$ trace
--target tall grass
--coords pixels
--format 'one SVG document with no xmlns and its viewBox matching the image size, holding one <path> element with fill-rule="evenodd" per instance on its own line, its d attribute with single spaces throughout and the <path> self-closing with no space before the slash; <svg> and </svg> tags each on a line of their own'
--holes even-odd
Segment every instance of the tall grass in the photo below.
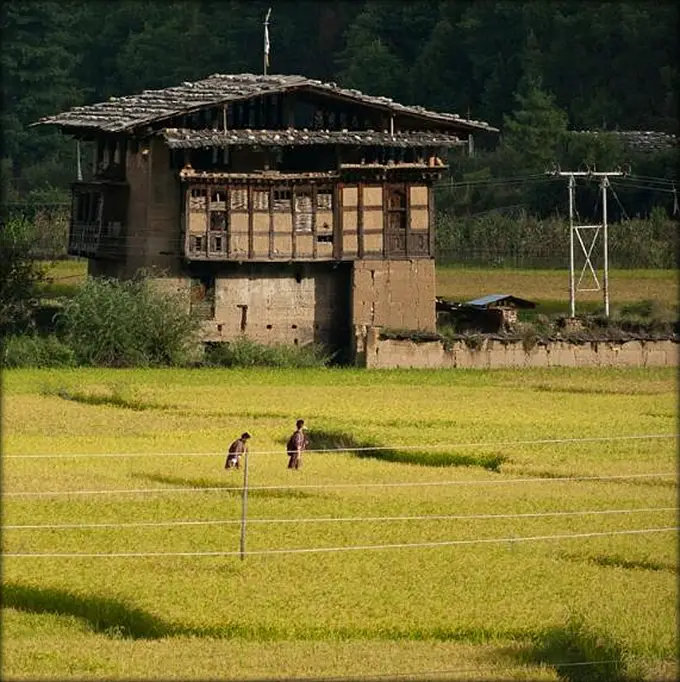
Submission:
<svg viewBox="0 0 680 682">
<path fill-rule="evenodd" d="M 214 367 L 259 367 L 304 368 L 323 367 L 330 363 L 332 357 L 323 346 L 316 344 L 310 344 L 301 346 L 281 344 L 265 345 L 255 341 L 243 335 L 230 342 L 208 344 L 205 353 L 204 365 Z"/>
<path fill-rule="evenodd" d="M 55 336 L 45 336 L 24 335 L 20 336 L 10 336 L 2 340 L 0 358 L 0 366 L 7 368 L 27 367 L 41 368 L 68 367 L 76 365 L 76 354 L 72 348 Z"/>
</svg>

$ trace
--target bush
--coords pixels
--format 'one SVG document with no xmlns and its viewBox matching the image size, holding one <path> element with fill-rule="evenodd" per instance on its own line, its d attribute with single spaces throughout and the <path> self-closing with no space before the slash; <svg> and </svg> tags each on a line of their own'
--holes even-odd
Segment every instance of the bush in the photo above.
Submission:
<svg viewBox="0 0 680 682">
<path fill-rule="evenodd" d="M 72 299 L 67 301 L 58 320 L 60 330 L 76 352 L 80 364 L 112 367 L 141 366 L 183 365 L 196 359 L 200 347 L 197 338 L 200 322 L 174 294 L 165 294 L 157 290 L 146 276 L 124 281 L 103 278 L 87 280 Z"/>
<path fill-rule="evenodd" d="M 207 366 L 234 367 L 250 367 L 259 366 L 289 368 L 322 367 L 327 365 L 332 359 L 323 346 L 312 344 L 301 346 L 280 344 L 268 346 L 258 343 L 244 336 L 230 342 L 207 344 L 204 363 Z"/>
<path fill-rule="evenodd" d="M 4 341 L 2 349 L 1 363 L 4 368 L 32 367 L 70 367 L 76 365 L 76 354 L 70 346 L 61 341 L 54 335 L 45 337 L 24 335 L 7 337 Z"/>
</svg>

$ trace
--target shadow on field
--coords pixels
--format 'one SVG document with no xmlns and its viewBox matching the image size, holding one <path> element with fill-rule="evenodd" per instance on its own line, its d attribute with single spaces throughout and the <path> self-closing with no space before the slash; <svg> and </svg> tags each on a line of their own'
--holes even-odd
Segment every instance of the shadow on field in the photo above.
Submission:
<svg viewBox="0 0 680 682">
<path fill-rule="evenodd" d="M 509 459 L 504 455 L 499 453 L 461 454 L 434 449 L 430 450 L 424 449 L 402 450 L 384 447 L 370 440 L 360 440 L 346 432 L 330 430 L 315 430 L 309 432 L 310 450 L 329 450 L 348 451 L 354 456 L 360 458 L 370 458 L 389 462 L 432 467 L 466 467 L 475 466 L 496 472 L 500 472 L 500 466 Z M 319 453 L 320 457 L 325 453 Z"/>
<path fill-rule="evenodd" d="M 632 477 L 628 478 L 624 477 L 618 478 L 607 478 L 607 476 L 615 476 L 618 474 L 611 474 L 603 473 L 599 475 L 585 472 L 577 473 L 572 473 L 561 471 L 539 470 L 528 467 L 518 467 L 511 472 L 517 476 L 532 478 L 585 480 L 584 482 L 599 486 L 612 485 L 625 485 L 675 488 L 679 485 L 673 474 L 668 474 L 668 478 L 636 478 Z M 586 479 L 591 476 L 591 480 Z M 603 477 L 598 480 L 599 476 Z"/>
<path fill-rule="evenodd" d="M 74 390 L 63 387 L 45 387 L 41 390 L 41 394 L 48 397 L 55 396 L 68 401 L 89 405 L 115 407 L 137 411 L 174 409 L 170 406 L 164 406 L 151 401 L 145 400 L 126 387 L 122 386 L 110 386 L 103 390 L 91 391 Z"/>
<path fill-rule="evenodd" d="M 65 616 L 72 616 L 85 620 L 95 632 L 114 638 L 147 639 L 154 639 L 181 633 L 177 629 L 145 611 L 115 599 L 92 595 L 84 596 L 60 589 L 31 587 L 15 583 L 5 583 L 2 588 L 2 606 L 32 613 L 46 613 Z"/>
<path fill-rule="evenodd" d="M 152 482 L 167 484 L 178 487 L 197 488 L 210 488 L 222 491 L 225 495 L 239 497 L 241 496 L 243 478 L 238 471 L 234 478 L 230 474 L 237 470 L 231 470 L 227 474 L 230 478 L 223 482 L 217 482 L 213 479 L 194 479 L 156 474 L 145 474 L 133 473 L 132 477 Z M 297 499 L 308 498 L 319 498 L 323 493 L 313 493 L 295 489 L 260 489 L 249 487 L 248 492 L 248 497 Z"/>
<path fill-rule="evenodd" d="M 597 395 L 624 395 L 628 396 L 649 395 L 663 395 L 668 391 L 664 388 L 643 389 L 639 388 L 611 388 L 611 389 L 596 387 L 560 386 L 545 384 L 538 384 L 533 389 L 539 392 L 570 394 Z"/>
<path fill-rule="evenodd" d="M 576 621 L 565 626 L 549 628 L 535 637 L 533 646 L 515 655 L 521 663 L 536 663 L 548 665 L 555 669 L 560 679 L 566 682 L 629 682 L 632 678 L 627 675 L 623 648 L 611 639 L 588 629 L 582 622 Z"/>
<path fill-rule="evenodd" d="M 677 573 L 677 566 L 670 563 L 657 562 L 642 560 L 630 560 L 619 556 L 601 555 L 592 556 L 564 553 L 560 555 L 564 560 L 593 564 L 604 567 L 620 568 L 634 570 L 665 571 L 673 573 Z"/>
</svg>

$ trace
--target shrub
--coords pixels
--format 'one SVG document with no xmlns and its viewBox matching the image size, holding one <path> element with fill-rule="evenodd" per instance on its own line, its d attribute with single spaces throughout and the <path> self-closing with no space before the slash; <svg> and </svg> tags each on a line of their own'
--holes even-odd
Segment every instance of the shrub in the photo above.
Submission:
<svg viewBox="0 0 680 682">
<path fill-rule="evenodd" d="M 247 367 L 260 366 L 289 368 L 322 367 L 328 365 L 332 358 L 323 346 L 316 344 L 311 344 L 300 346 L 282 344 L 270 345 L 260 344 L 244 336 L 229 342 L 207 344 L 204 363 L 208 366 L 235 367 Z"/>
<path fill-rule="evenodd" d="M 76 355 L 72 348 L 53 335 L 44 337 L 23 335 L 24 336 L 10 336 L 5 339 L 2 347 L 1 362 L 2 366 L 7 368 L 16 367 L 68 367 L 76 365 Z"/>
<path fill-rule="evenodd" d="M 75 351 L 81 364 L 113 367 L 142 366 L 183 365 L 195 360 L 199 349 L 197 338 L 200 321 L 190 313 L 176 295 L 159 292 L 145 276 L 125 281 L 102 278 L 87 280 L 72 299 L 66 302 L 63 312 L 59 314 L 59 328 Z"/>
</svg>

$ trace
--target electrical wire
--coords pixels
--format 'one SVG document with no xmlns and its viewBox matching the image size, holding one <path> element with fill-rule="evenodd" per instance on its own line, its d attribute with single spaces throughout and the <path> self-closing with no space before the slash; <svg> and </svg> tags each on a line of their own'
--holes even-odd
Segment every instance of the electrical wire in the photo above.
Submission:
<svg viewBox="0 0 680 682">
<path fill-rule="evenodd" d="M 431 481 L 427 482 L 410 481 L 404 482 L 308 484 L 288 485 L 271 485 L 249 486 L 248 491 L 271 490 L 336 489 L 361 488 L 437 487 L 464 485 L 495 485 L 525 483 L 625 480 L 636 479 L 674 477 L 674 473 L 647 473 L 643 474 L 629 474 L 606 476 L 535 477 L 529 478 L 505 479 Z M 242 491 L 242 486 L 210 486 L 208 487 L 180 487 L 133 489 L 68 490 L 64 491 L 26 491 L 4 492 L 3 497 L 22 497 L 27 498 L 50 497 L 58 497 L 74 495 L 107 495 L 185 493 Z"/>
<path fill-rule="evenodd" d="M 447 520 L 478 520 L 521 519 L 557 517 L 588 516 L 642 513 L 654 513 L 670 511 L 679 511 L 679 507 L 653 507 L 647 508 L 592 510 L 560 511 L 502 514 L 425 515 L 403 516 L 325 517 L 291 518 L 248 518 L 247 524 L 288 524 L 381 522 Z M 242 519 L 218 519 L 216 520 L 187 520 L 119 523 L 49 524 L 2 524 L 2 530 L 67 530 L 172 527 L 229 525 L 242 524 Z"/>
<path fill-rule="evenodd" d="M 625 220 L 630 220 L 630 219 L 623 206 L 614 188 L 610 184 L 609 186 L 614 197 L 622 212 L 623 216 Z"/>
<path fill-rule="evenodd" d="M 680 527 L 651 528 L 566 534 L 545 535 L 524 537 L 483 538 L 412 543 L 399 543 L 368 545 L 356 545 L 329 547 L 291 548 L 236 551 L 146 552 L 114 552 L 104 553 L 88 552 L 84 553 L 72 552 L 6 552 L 2 554 L 3 558 L 114 558 L 141 557 L 211 557 L 280 555 L 384 550 L 389 549 L 426 548 L 466 545 L 516 543 L 540 541 L 645 534 L 678 531 Z"/>
<path fill-rule="evenodd" d="M 639 181 L 650 182 L 656 184 L 660 184 L 671 185 L 675 184 L 676 180 L 665 178 L 650 176 L 646 176 L 633 174 L 621 176 L 624 179 L 629 179 L 634 181 L 641 180 Z"/>
<path fill-rule="evenodd" d="M 621 180 L 617 180 L 616 184 L 621 188 L 627 189 L 628 188 L 633 188 L 645 190 L 652 192 L 674 194 L 674 190 L 670 189 L 666 189 L 658 187 L 646 186 L 638 184 L 627 183 L 623 184 L 619 184 Z"/>
<path fill-rule="evenodd" d="M 403 451 L 451 449 L 473 447 L 502 447 L 532 445 L 547 445 L 594 442 L 615 442 L 624 441 L 678 439 L 680 434 L 636 434 L 616 436 L 600 436 L 573 438 L 562 438 L 504 441 L 482 441 L 441 444 L 403 445 L 396 444 L 382 446 L 342 447 L 334 448 L 306 449 L 304 454 L 359 452 L 388 451 L 395 450 Z M 1 459 L 39 459 L 144 457 L 159 456 L 163 457 L 178 456 L 194 457 L 215 456 L 224 456 L 225 452 L 144 452 L 140 453 L 68 453 L 62 454 L 50 453 L 3 455 Z M 248 455 L 281 455 L 281 449 L 273 450 L 249 451 Z"/>
</svg>

